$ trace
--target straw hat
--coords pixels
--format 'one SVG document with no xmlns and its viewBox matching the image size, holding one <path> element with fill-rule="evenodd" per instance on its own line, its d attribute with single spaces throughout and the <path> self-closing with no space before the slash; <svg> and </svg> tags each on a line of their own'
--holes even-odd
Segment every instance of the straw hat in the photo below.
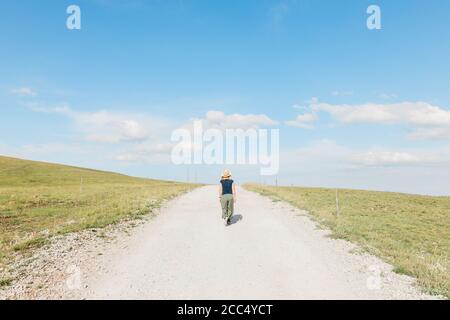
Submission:
<svg viewBox="0 0 450 320">
<path fill-rule="evenodd" d="M 224 170 L 222 175 L 222 179 L 229 179 L 231 176 L 231 174 L 229 170 Z"/>
</svg>

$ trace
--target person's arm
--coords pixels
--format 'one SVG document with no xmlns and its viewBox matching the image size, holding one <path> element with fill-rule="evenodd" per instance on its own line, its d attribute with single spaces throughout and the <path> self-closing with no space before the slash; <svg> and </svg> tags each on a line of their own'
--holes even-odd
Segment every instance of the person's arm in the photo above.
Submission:
<svg viewBox="0 0 450 320">
<path fill-rule="evenodd" d="M 218 190 L 218 194 L 219 198 L 221 198 L 223 190 L 222 188 L 222 184 L 220 183 Z"/>
<path fill-rule="evenodd" d="M 233 183 L 232 187 L 233 199 L 235 203 L 237 199 L 237 196 L 236 187 L 234 183 Z"/>
</svg>

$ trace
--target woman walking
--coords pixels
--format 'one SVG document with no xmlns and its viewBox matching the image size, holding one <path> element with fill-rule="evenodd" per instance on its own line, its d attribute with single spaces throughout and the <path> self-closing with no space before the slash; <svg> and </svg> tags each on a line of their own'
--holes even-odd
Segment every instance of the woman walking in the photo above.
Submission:
<svg viewBox="0 0 450 320">
<path fill-rule="evenodd" d="M 219 189 L 219 196 L 221 204 L 222 210 L 222 218 L 224 221 L 226 226 L 230 225 L 231 221 L 234 211 L 234 204 L 236 201 L 236 189 L 233 183 L 234 182 L 231 178 L 231 174 L 228 170 L 224 170 L 221 179 Z"/>
</svg>

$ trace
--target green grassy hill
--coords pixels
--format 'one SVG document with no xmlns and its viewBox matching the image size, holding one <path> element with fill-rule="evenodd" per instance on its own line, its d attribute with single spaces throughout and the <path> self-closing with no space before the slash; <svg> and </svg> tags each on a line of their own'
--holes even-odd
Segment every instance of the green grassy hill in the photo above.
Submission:
<svg viewBox="0 0 450 320">
<path fill-rule="evenodd" d="M 139 218 L 157 208 L 163 201 L 188 190 L 195 186 L 181 183 L 135 178 L 120 174 L 47 163 L 23 160 L 0 156 L 0 267 L 8 263 L 15 252 L 23 252 L 45 243 L 50 236 L 57 234 L 77 231 L 88 228 L 96 228 L 105 226 L 126 218 Z"/>
<path fill-rule="evenodd" d="M 377 255 L 393 265 L 396 272 L 413 276 L 417 278 L 420 285 L 432 294 L 441 294 L 450 298 L 450 197 L 438 197 L 356 190 L 339 190 L 340 214 L 336 215 L 336 190 L 321 188 L 278 187 L 255 185 L 247 185 L 248 189 L 270 197 L 276 201 L 281 200 L 286 201 L 299 208 L 309 211 L 310 215 L 333 232 L 333 236 L 351 241 L 359 244 L 369 252 Z"/>
<path fill-rule="evenodd" d="M 25 160 L 8 157 L 0 156 L 0 187 L 5 187 L 12 186 L 17 187 L 21 186 L 26 187 L 31 187 L 44 185 L 51 186 L 73 185 L 75 183 L 79 184 L 82 177 L 88 182 L 103 183 L 118 183 L 116 182 L 134 183 L 137 181 L 145 181 L 145 179 L 135 178 L 120 174 L 76 167 L 49 163 Z"/>
</svg>

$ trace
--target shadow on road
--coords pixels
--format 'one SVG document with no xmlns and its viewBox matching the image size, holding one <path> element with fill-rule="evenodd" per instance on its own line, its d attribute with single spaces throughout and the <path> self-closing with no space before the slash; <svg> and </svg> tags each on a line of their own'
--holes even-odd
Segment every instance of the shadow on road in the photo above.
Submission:
<svg viewBox="0 0 450 320">
<path fill-rule="evenodd" d="M 230 220 L 230 224 L 228 225 L 232 225 L 237 223 L 244 218 L 243 217 L 243 216 L 239 214 L 235 215 L 234 214 Z"/>
</svg>

